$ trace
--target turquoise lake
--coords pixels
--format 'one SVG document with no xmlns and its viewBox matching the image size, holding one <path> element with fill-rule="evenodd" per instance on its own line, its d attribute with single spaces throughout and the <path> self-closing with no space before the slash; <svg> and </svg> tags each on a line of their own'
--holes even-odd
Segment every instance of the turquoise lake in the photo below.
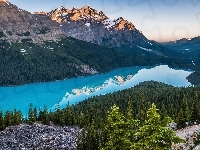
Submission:
<svg viewBox="0 0 200 150">
<path fill-rule="evenodd" d="M 87 98 L 96 95 L 104 94 L 128 88 L 132 87 L 140 82 L 152 80 L 157 81 L 164 82 L 164 83 L 179 87 L 184 86 L 189 86 L 191 85 L 186 78 L 193 71 L 179 70 L 170 68 L 166 65 L 162 65 L 158 66 L 134 67 L 122 68 L 114 70 L 105 74 L 95 75 L 91 76 L 74 78 L 55 82 L 38 83 L 19 86 L 4 87 L 0 87 L 0 109 L 4 112 L 7 110 L 12 110 L 15 108 L 22 111 L 23 114 L 26 115 L 28 111 L 30 102 L 31 103 L 38 108 L 36 109 L 42 108 L 45 104 L 48 109 L 54 110 L 56 104 L 60 103 L 59 104 L 61 108 L 65 107 L 67 103 L 74 104 Z"/>
</svg>

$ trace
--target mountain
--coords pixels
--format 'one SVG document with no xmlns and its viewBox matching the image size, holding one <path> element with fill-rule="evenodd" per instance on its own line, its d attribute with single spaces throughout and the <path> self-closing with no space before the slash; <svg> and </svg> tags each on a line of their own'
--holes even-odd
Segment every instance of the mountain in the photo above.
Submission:
<svg viewBox="0 0 200 150">
<path fill-rule="evenodd" d="M 115 68 L 136 65 L 140 65 L 145 64 L 146 60 L 133 55 L 128 55 L 113 49 L 108 48 L 67 37 L 60 27 L 60 24 L 54 21 L 44 13 L 32 14 L 29 12 L 21 9 L 7 1 L 1 0 L 0 3 L 0 61 L 1 59 L 0 68 L 0 86 L 18 85 L 36 82 L 43 82 L 59 80 L 74 77 L 102 73 L 109 71 Z"/>
<path fill-rule="evenodd" d="M 28 39 L 32 40 L 37 43 L 42 41 L 43 40 L 57 40 L 65 36 L 65 34 L 60 28 L 59 24 L 54 21 L 51 20 L 51 18 L 45 15 L 32 14 L 29 12 L 21 9 L 16 6 L 5 0 L 1 0 L 0 3 L 0 39 L 6 40 L 10 42 L 13 42 L 20 41 L 23 39 Z"/>
<path fill-rule="evenodd" d="M 131 53 L 142 55 L 153 56 L 181 57 L 185 57 L 181 55 L 183 55 L 173 50 L 166 48 L 154 41 L 149 40 L 130 22 L 121 17 L 114 20 L 109 19 L 102 11 L 98 11 L 95 9 L 87 5 L 79 9 L 74 7 L 70 10 L 62 6 L 48 13 L 41 12 L 41 14 L 45 14 L 51 17 L 51 19 L 59 23 L 61 27 L 67 35 L 75 38 L 81 40 L 93 43 L 126 52 Z M 38 14 L 37 12 L 34 14 Z"/>
<path fill-rule="evenodd" d="M 196 50 L 200 50 L 200 36 L 192 38 L 189 39 L 183 38 L 179 40 L 173 41 L 165 42 L 161 43 L 164 44 L 166 46 L 175 50 L 189 50 L 191 51 Z"/>
<path fill-rule="evenodd" d="M 36 82 L 43 82 L 59 80 L 74 77 L 107 72 L 115 68 L 136 65 L 142 65 L 146 60 L 133 55 L 128 55 L 113 49 L 108 48 L 67 37 L 60 27 L 58 23 L 54 21 L 48 16 L 43 13 L 33 14 L 27 11 L 21 9 L 7 1 L 0 0 L 0 61 L 1 59 L 0 68 L 0 85 L 6 86 L 11 85 L 18 85 Z"/>
<path fill-rule="evenodd" d="M 130 55 L 116 50 L 100 46 L 96 44 L 89 43 L 72 38 L 67 37 L 61 39 L 58 41 L 43 41 L 43 43 L 33 43 L 33 41 L 23 40 L 19 43 L 20 42 L 12 42 L 10 43 L 4 40 L 0 40 L 0 84 L 2 86 L 14 85 L 18 85 L 37 82 L 45 82 L 58 80 L 62 80 L 68 78 L 76 77 L 95 74 L 104 73 L 112 70 L 118 68 L 130 66 L 153 65 L 160 62 L 157 60 L 151 59 L 143 57 L 143 58 L 134 55 Z"/>
<path fill-rule="evenodd" d="M 160 43 L 163 45 L 167 48 L 175 50 L 183 53 L 187 55 L 189 57 L 187 58 L 194 59 L 199 59 L 200 55 L 200 36 L 192 38 L 189 39 L 183 38 L 179 40 L 166 42 Z"/>
<path fill-rule="evenodd" d="M 75 39 L 66 35 L 62 29 L 62 25 L 55 21 L 43 11 L 36 14 L 32 14 L 29 12 L 21 9 L 7 1 L 0 1 L 0 61 L 1 59 L 0 68 L 0 85 L 3 86 L 28 84 L 29 83 L 54 81 L 69 78 L 95 74 L 108 72 L 116 68 L 131 66 L 137 66 L 163 64 L 171 65 L 174 67 L 180 67 L 183 63 L 186 67 L 188 63 L 183 60 L 172 59 L 168 57 L 155 57 L 139 56 L 133 53 L 131 55 L 112 48 L 100 46 L 100 45 Z M 138 32 L 138 38 L 135 38 L 136 41 L 139 37 L 145 37 L 136 30 L 133 25 L 125 21 L 124 26 L 126 30 L 121 29 L 120 25 L 116 26 L 115 32 L 130 31 L 135 33 Z M 101 12 L 98 12 L 99 16 L 96 15 L 97 20 L 102 21 L 108 18 Z M 75 13 L 70 17 L 76 18 L 76 16 L 81 17 L 76 13 L 78 10 L 75 8 L 71 11 Z M 93 14 L 94 19 L 96 13 L 94 9 L 94 14 L 89 11 L 89 14 Z M 117 35 L 116 38 L 120 38 L 120 35 Z M 82 23 L 74 21 L 72 23 Z M 127 45 L 131 43 L 128 41 Z M 87 37 L 87 34 L 83 35 Z"/>
</svg>

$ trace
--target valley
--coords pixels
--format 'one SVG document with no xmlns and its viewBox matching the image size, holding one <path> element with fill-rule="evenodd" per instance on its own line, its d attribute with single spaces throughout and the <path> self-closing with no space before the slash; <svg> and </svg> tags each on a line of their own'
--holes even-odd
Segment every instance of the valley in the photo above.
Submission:
<svg viewBox="0 0 200 150">
<path fill-rule="evenodd" d="M 196 149 L 200 144 L 200 134 L 199 130 L 200 118 L 200 47 L 200 37 L 186 38 L 165 42 L 160 42 L 148 39 L 142 30 L 124 16 L 111 19 L 107 14 L 88 5 L 77 8 L 58 7 L 54 7 L 48 12 L 43 10 L 33 13 L 22 9 L 7 0 L 0 0 L 0 140 L 0 149 L 55 149 L 88 150 L 135 150 L 142 149 L 146 150 L 179 149 Z"/>
</svg>

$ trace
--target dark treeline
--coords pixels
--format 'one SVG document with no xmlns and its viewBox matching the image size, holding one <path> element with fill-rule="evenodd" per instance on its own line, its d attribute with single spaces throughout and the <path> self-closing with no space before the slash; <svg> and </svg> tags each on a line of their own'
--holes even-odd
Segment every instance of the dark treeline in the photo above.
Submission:
<svg viewBox="0 0 200 150">
<path fill-rule="evenodd" d="M 194 64 L 194 71 L 196 72 L 194 72 L 187 77 L 188 81 L 192 83 L 194 85 L 198 85 L 199 87 L 200 83 L 200 58 L 197 60 L 198 61 L 194 61 L 195 66 Z M 200 54 L 199 56 L 200 57 Z"/>
<path fill-rule="evenodd" d="M 4 40 L 0 40 L 0 85 L 3 86 L 15 85 L 19 85 L 37 82 L 43 82 L 59 80 L 78 76 L 91 75 L 90 71 L 86 72 L 82 71 L 85 70 L 80 65 L 88 65 L 99 73 L 104 73 L 120 67 L 139 66 L 150 66 L 154 65 L 167 64 L 171 67 L 177 68 L 188 69 L 188 68 L 193 69 L 194 67 L 190 61 L 186 59 L 177 59 L 165 57 L 157 56 L 139 56 L 135 54 L 129 54 L 125 53 L 112 49 L 89 43 L 71 38 L 64 38 L 57 42 L 51 41 L 46 41 L 42 43 L 38 44 L 32 42 L 31 39 L 25 39 L 20 42 L 16 43 L 9 43 Z"/>
<path fill-rule="evenodd" d="M 120 67 L 130 66 L 147 65 L 147 64 L 152 65 L 156 63 L 153 59 L 147 58 L 141 58 L 135 55 L 131 55 L 120 52 L 116 50 L 89 43 L 82 41 L 77 40 L 70 38 L 65 38 L 60 41 L 56 42 L 52 41 L 46 41 L 40 44 L 36 44 L 29 40 L 24 40 L 20 43 L 9 43 L 3 40 L 0 41 L 0 84 L 2 86 L 14 85 L 18 85 L 37 82 L 43 82 L 59 80 L 74 77 L 86 75 L 91 75 L 90 71 L 84 72 L 80 65 L 88 65 L 99 73 L 104 73 Z"/>
</svg>

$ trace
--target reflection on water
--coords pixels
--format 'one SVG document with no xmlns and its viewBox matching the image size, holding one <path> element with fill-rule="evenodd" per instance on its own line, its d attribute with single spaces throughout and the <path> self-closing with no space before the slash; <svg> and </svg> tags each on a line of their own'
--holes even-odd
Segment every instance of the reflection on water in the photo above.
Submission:
<svg viewBox="0 0 200 150">
<path fill-rule="evenodd" d="M 43 108 L 44 104 L 45 105 L 53 110 L 58 102 L 61 108 L 65 107 L 67 103 L 74 104 L 87 98 L 93 96 L 102 94 L 101 95 L 112 92 L 132 87 L 140 82 L 151 80 L 159 81 L 168 84 L 176 86 L 187 86 L 192 85 L 185 78 L 192 72 L 190 71 L 178 70 L 172 69 L 165 65 L 160 66 L 151 67 L 136 67 L 120 68 L 105 74 L 83 77 L 75 78 L 61 81 L 53 82 L 41 83 L 12 87 L 0 87 L 0 109 L 4 111 L 7 110 L 12 110 L 15 108 L 19 109 L 24 113 L 22 114 L 27 114 L 30 102 L 31 103 L 38 108 Z"/>
</svg>

